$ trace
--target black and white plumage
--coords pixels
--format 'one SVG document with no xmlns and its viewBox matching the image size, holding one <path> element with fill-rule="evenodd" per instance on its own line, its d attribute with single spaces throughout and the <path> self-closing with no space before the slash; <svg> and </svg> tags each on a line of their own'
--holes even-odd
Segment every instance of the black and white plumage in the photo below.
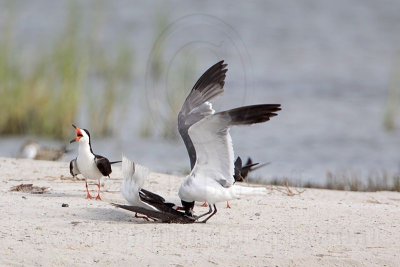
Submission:
<svg viewBox="0 0 400 267">
<path fill-rule="evenodd" d="M 117 163 L 121 161 L 110 162 L 106 157 L 99 155 L 94 154 L 91 145 L 90 134 L 88 130 L 79 128 L 74 125 L 71 125 L 75 128 L 76 134 L 76 138 L 70 141 L 70 143 L 77 142 L 79 143 L 78 152 L 78 156 L 70 162 L 70 171 L 71 175 L 75 177 L 79 174 L 83 175 L 86 181 L 87 199 L 93 199 L 88 189 L 87 179 L 98 179 L 98 190 L 96 200 L 101 200 L 100 193 L 100 179 L 103 177 L 109 177 L 112 171 L 111 164 Z"/>
<path fill-rule="evenodd" d="M 196 162 L 192 171 L 186 178 L 179 190 L 179 195 L 187 213 L 190 214 L 193 207 L 189 203 L 196 201 L 211 203 L 209 212 L 200 216 L 201 217 L 210 214 L 203 222 L 205 222 L 216 213 L 216 208 L 215 203 L 240 198 L 240 196 L 266 194 L 266 188 L 257 188 L 245 187 L 235 184 L 234 186 L 234 155 L 232 141 L 229 131 L 230 127 L 236 125 L 247 125 L 265 122 L 276 115 L 280 108 L 280 104 L 263 104 L 236 108 L 226 111 L 216 113 L 212 113 L 192 125 L 188 131 L 191 140 L 196 151 Z"/>
<path fill-rule="evenodd" d="M 234 164 L 234 176 L 235 182 L 242 182 L 246 181 L 249 173 L 265 166 L 269 164 L 269 162 L 261 164 L 259 163 L 253 163 L 252 159 L 249 157 L 245 165 L 243 167 L 241 157 L 237 157 Z"/>
<path fill-rule="evenodd" d="M 130 205 L 140 207 L 145 209 L 156 210 L 156 208 L 141 200 L 140 194 L 140 190 L 141 190 L 145 181 L 149 175 L 150 172 L 148 168 L 138 165 L 136 165 L 131 161 L 127 158 L 123 156 L 122 161 L 122 165 L 123 181 L 121 187 L 121 192 L 123 196 L 128 202 Z"/>
<path fill-rule="evenodd" d="M 121 193 L 130 205 L 113 204 L 114 206 L 128 210 L 133 212 L 142 214 L 154 220 L 169 223 L 191 223 L 195 222 L 195 218 L 186 215 L 182 212 L 176 210 L 173 203 L 168 203 L 163 197 L 142 188 L 146 179 L 149 175 L 149 170 L 145 167 L 136 164 L 124 156 L 122 159 L 122 164 L 123 182 L 121 186 Z"/>
</svg>

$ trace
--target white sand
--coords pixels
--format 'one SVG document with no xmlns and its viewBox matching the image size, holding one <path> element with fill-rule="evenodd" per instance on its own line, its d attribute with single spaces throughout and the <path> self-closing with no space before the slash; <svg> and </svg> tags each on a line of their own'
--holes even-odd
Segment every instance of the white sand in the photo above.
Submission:
<svg viewBox="0 0 400 267">
<path fill-rule="evenodd" d="M 232 209 L 226 209 L 222 202 L 217 213 L 207 224 L 192 224 L 186 225 L 149 223 L 133 217 L 132 213 L 114 208 L 109 202 L 124 203 L 118 190 L 121 180 L 120 166 L 115 167 L 107 186 L 109 192 L 102 193 L 104 201 L 85 200 L 84 182 L 70 180 L 68 163 L 22 160 L 0 158 L 0 266 L 18 266 L 22 265 L 45 266 L 87 266 L 91 265 L 102 266 L 115 265 L 128 266 L 319 266 L 400 266 L 400 194 L 392 192 L 362 193 L 307 189 L 303 194 L 291 197 L 272 189 L 267 196 L 232 201 Z M 154 174 L 144 187 L 164 196 L 175 195 L 182 178 L 159 174 Z M 38 186 L 49 186 L 49 194 L 37 195 L 9 191 L 10 187 L 22 183 L 32 183 Z M 205 208 L 195 207 L 198 213 L 204 212 Z M 67 203 L 70 207 L 62 208 L 62 203 Z"/>
</svg>

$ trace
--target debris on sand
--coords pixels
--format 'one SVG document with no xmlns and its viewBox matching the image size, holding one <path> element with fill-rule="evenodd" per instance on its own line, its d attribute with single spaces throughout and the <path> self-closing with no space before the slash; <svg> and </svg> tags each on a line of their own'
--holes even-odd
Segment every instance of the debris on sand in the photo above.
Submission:
<svg viewBox="0 0 400 267">
<path fill-rule="evenodd" d="M 21 192 L 35 194 L 40 194 L 47 193 L 49 189 L 49 187 L 43 187 L 33 186 L 33 184 L 19 184 L 21 185 L 14 186 L 10 188 L 10 191 L 13 192 Z"/>
</svg>

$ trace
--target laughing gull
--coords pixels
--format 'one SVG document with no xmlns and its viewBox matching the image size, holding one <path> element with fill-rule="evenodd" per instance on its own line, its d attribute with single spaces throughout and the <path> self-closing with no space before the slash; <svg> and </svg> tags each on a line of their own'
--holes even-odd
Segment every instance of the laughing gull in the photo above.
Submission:
<svg viewBox="0 0 400 267">
<path fill-rule="evenodd" d="M 71 125 L 75 128 L 76 134 L 76 138 L 70 141 L 70 143 L 77 142 L 79 143 L 78 156 L 70 162 L 70 172 L 73 177 L 78 176 L 76 175 L 81 174 L 84 176 L 86 185 L 87 199 L 91 199 L 93 198 L 90 194 L 88 187 L 87 179 L 98 179 L 98 189 L 97 193 L 96 200 L 101 200 L 100 193 L 100 179 L 105 176 L 108 176 L 112 173 L 111 164 L 122 162 L 118 161 L 111 162 L 106 158 L 102 156 L 94 154 L 91 145 L 90 134 L 88 130 L 79 128 L 74 125 Z"/>
<path fill-rule="evenodd" d="M 176 210 L 174 203 L 167 202 L 163 197 L 142 188 L 146 179 L 149 175 L 149 169 L 140 165 L 134 163 L 124 156 L 122 157 L 122 171 L 124 180 L 121 186 L 121 193 L 130 205 L 113 204 L 114 206 L 134 212 L 135 212 L 135 217 L 147 219 L 149 218 L 158 221 L 169 223 L 191 223 L 195 222 L 195 218 L 184 214 L 184 213 Z M 137 216 L 137 212 L 146 216 L 147 217 L 141 217 Z"/>
<path fill-rule="evenodd" d="M 214 113 L 210 105 L 206 116 L 190 126 L 188 132 L 190 138 L 196 152 L 196 159 L 195 166 L 180 187 L 178 194 L 180 198 L 186 214 L 192 216 L 194 201 L 206 202 L 210 204 L 208 212 L 197 217 L 197 220 L 203 216 L 210 215 L 202 221 L 204 223 L 214 215 L 217 211 L 215 203 L 231 200 L 250 195 L 262 195 L 267 193 L 266 188 L 258 188 L 246 187 L 234 184 L 234 154 L 231 136 L 229 133 L 230 126 L 239 125 L 248 125 L 265 122 L 278 114 L 275 113 L 281 110 L 280 104 L 262 104 L 258 105 L 246 106 L 220 112 Z"/>
<path fill-rule="evenodd" d="M 195 84 L 183 104 L 178 116 L 178 130 L 185 145 L 189 156 L 191 169 L 192 170 L 196 161 L 196 151 L 193 145 L 193 143 L 188 133 L 189 128 L 195 123 L 207 116 L 215 113 L 215 111 L 212 107 L 212 105 L 209 101 L 215 97 L 221 95 L 224 91 L 224 87 L 227 69 L 227 64 L 222 60 L 212 66 L 207 70 L 204 73 Z M 264 164 L 256 168 L 252 167 L 259 164 L 257 163 L 248 162 L 245 166 L 242 167 L 242 163 L 239 156 L 235 163 L 234 175 L 235 181 L 240 182 L 244 181 L 249 172 L 265 165 Z M 202 206 L 207 208 L 207 204 L 205 201 Z M 227 208 L 230 208 L 229 202 L 227 202 Z"/>
<path fill-rule="evenodd" d="M 215 111 L 212 107 L 212 105 L 209 101 L 215 97 L 222 94 L 224 91 L 224 87 L 227 69 L 227 64 L 225 64 L 223 59 L 205 71 L 195 84 L 183 104 L 178 116 L 178 130 L 185 145 L 190 161 L 191 171 L 195 165 L 196 159 L 196 151 L 188 132 L 189 128 L 195 123 L 207 116 L 215 113 Z M 202 206 L 207 208 L 207 204 L 205 201 Z M 227 207 L 230 207 L 228 203 L 227 201 Z"/>
</svg>

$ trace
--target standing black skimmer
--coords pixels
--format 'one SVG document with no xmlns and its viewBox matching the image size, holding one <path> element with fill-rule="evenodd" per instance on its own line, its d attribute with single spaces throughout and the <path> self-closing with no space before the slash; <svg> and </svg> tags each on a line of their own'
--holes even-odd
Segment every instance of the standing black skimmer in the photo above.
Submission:
<svg viewBox="0 0 400 267">
<path fill-rule="evenodd" d="M 76 131 L 76 138 L 70 141 L 70 143 L 77 142 L 79 143 L 78 156 L 70 162 L 70 171 L 71 175 L 75 177 L 76 175 L 81 174 L 84 176 L 86 185 L 87 199 L 91 199 L 93 198 L 90 194 L 88 187 L 87 179 L 98 179 L 98 187 L 97 196 L 94 198 L 97 200 L 101 200 L 100 193 L 100 179 L 104 176 L 109 177 L 112 171 L 111 164 L 117 163 L 122 161 L 117 161 L 111 162 L 106 158 L 102 156 L 94 154 L 91 145 L 90 134 L 88 130 L 79 128 L 72 124 Z"/>
<path fill-rule="evenodd" d="M 113 204 L 114 206 L 135 212 L 135 217 L 142 218 L 148 220 L 149 218 L 158 221 L 169 223 L 191 223 L 195 222 L 196 218 L 188 216 L 183 213 L 178 211 L 174 208 L 175 204 L 166 202 L 164 198 L 156 194 L 142 188 L 145 181 L 149 175 L 149 169 L 134 163 L 125 157 L 122 158 L 122 170 L 124 179 L 121 188 L 121 192 L 124 198 L 128 201 L 129 205 Z M 146 216 L 147 217 L 141 217 L 137 216 L 137 212 Z"/>
<path fill-rule="evenodd" d="M 206 202 L 210 204 L 208 212 L 197 217 L 197 220 L 203 216 L 210 215 L 202 221 L 204 223 L 214 215 L 217 211 L 215 203 L 239 198 L 243 196 L 254 195 L 263 195 L 267 192 L 265 188 L 258 188 L 246 187 L 235 184 L 234 175 L 234 154 L 232 140 L 229 132 L 230 126 L 237 125 L 249 125 L 268 121 L 272 117 L 277 116 L 276 112 L 281 111 L 280 104 L 262 104 L 256 105 L 241 107 L 222 112 L 214 113 L 209 109 L 207 114 L 209 114 L 188 128 L 188 132 L 196 153 L 196 162 L 194 167 L 181 186 L 178 194 L 180 198 L 186 214 L 192 216 L 192 212 L 195 201 Z"/>
</svg>

